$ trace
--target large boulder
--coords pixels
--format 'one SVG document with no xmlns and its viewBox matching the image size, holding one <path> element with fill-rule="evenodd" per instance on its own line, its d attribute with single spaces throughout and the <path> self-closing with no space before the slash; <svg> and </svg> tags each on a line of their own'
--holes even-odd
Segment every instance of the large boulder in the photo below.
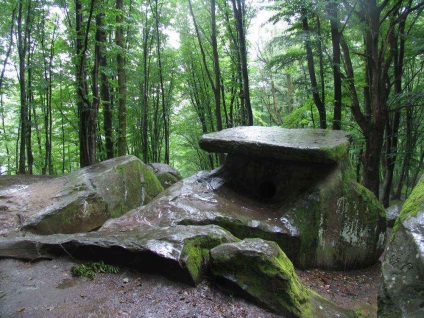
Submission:
<svg viewBox="0 0 424 318">
<path fill-rule="evenodd" d="M 139 206 L 149 202 L 164 189 L 163 188 L 151 169 L 137 158 L 133 156 L 123 156 L 96 164 L 79 170 L 64 176 L 56 178 L 47 183 L 30 185 L 38 190 L 36 191 L 27 190 L 37 196 L 42 196 L 47 190 L 48 198 L 44 198 L 45 202 L 52 203 L 46 206 L 41 205 L 40 209 L 26 213 L 22 210 L 23 218 L 22 229 L 40 234 L 67 233 L 87 232 L 98 228 L 108 219 L 117 217 Z"/>
<path fill-rule="evenodd" d="M 378 297 L 378 317 L 403 317 L 413 318 L 424 317 L 424 177 L 422 177 L 418 184 L 405 202 L 400 215 L 397 219 L 389 244 L 387 248 L 382 266 L 382 275 Z"/>
<path fill-rule="evenodd" d="M 207 267 L 209 259 L 209 250 L 220 244 L 238 241 L 235 237 L 223 229 L 212 225 L 207 226 L 180 226 L 156 228 L 140 228 L 132 231 L 111 233 L 107 234 L 99 232 L 72 234 L 58 234 L 43 236 L 33 236 L 0 238 L 0 258 L 11 257 L 33 261 L 38 259 L 55 257 L 59 255 L 71 256 L 77 259 L 82 259 L 107 262 L 133 268 L 139 271 L 150 271 L 162 274 L 168 277 L 194 285 L 200 282 Z"/>
<path fill-rule="evenodd" d="M 162 185 L 164 189 L 165 189 L 176 183 L 182 179 L 182 177 L 180 173 L 173 167 L 167 164 L 161 163 L 152 163 L 148 165 L 153 169 L 153 170 L 156 176 Z"/>
<path fill-rule="evenodd" d="M 267 241 L 260 239 L 247 239 L 240 242 L 222 244 L 211 250 L 211 271 L 214 277 L 228 288 L 243 295 L 257 303 L 285 317 L 355 317 L 353 312 L 336 307 L 304 286 L 300 281 L 291 262 L 275 242 Z"/>
</svg>

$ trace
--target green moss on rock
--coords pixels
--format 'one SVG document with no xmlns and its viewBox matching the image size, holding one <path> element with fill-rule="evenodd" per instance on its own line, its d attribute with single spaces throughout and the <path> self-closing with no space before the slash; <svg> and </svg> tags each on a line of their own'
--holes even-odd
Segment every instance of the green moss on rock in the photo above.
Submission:
<svg viewBox="0 0 424 318">
<path fill-rule="evenodd" d="M 336 145 L 332 147 L 328 147 L 324 146 L 320 147 L 320 151 L 324 152 L 325 153 L 325 157 L 335 162 L 338 162 L 344 158 L 348 153 L 349 147 L 349 143 L 342 143 Z"/>
<path fill-rule="evenodd" d="M 416 217 L 419 212 L 424 211 L 424 176 L 423 176 L 413 190 L 405 202 L 403 206 L 399 216 L 397 219 L 393 228 L 392 238 L 396 232 L 396 231 L 399 226 L 400 222 L 404 222 L 408 218 L 412 217 Z"/>
<path fill-rule="evenodd" d="M 156 176 L 153 170 L 146 165 L 144 163 L 141 167 L 142 177 L 143 175 L 142 181 L 142 185 L 145 189 L 145 193 L 147 196 L 145 200 L 144 204 L 148 203 L 161 192 L 165 189 L 163 187 L 162 185 Z"/>
<path fill-rule="evenodd" d="M 267 241 L 260 239 L 247 239 L 237 243 L 230 243 L 221 245 L 211 250 L 211 267 L 213 275 L 229 282 L 251 298 L 275 312 L 291 317 L 310 317 L 310 297 L 308 289 L 301 284 L 294 270 L 293 264 L 275 242 Z"/>
</svg>

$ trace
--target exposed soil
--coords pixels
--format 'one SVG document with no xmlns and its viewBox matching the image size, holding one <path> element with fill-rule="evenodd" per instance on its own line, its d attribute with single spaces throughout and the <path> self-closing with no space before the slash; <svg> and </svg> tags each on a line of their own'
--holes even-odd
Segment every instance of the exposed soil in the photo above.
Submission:
<svg viewBox="0 0 424 318">
<path fill-rule="evenodd" d="M 377 297 L 380 280 L 381 270 L 381 263 L 379 262 L 371 267 L 359 270 L 345 271 L 328 271 L 315 269 L 303 271 L 298 270 L 297 273 L 300 279 L 304 284 L 341 307 L 354 310 L 362 314 L 363 317 L 377 317 Z"/>
<path fill-rule="evenodd" d="M 172 282 L 160 276 L 123 270 L 118 275 L 98 274 L 93 280 L 71 277 L 70 268 L 77 263 L 73 259 L 61 258 L 49 261 L 45 260 L 34 263 L 27 263 L 10 259 L 0 260 L 0 317 L 170 317 L 252 317 L 272 318 L 278 316 L 236 297 L 225 294 L 215 287 L 213 282 L 207 281 L 194 288 L 181 283 Z M 377 317 L 377 295 L 382 265 L 378 263 L 370 268 L 352 271 L 297 270 L 299 277 L 304 284 L 338 305 L 359 312 L 365 317 Z M 54 183 L 48 176 L 29 177 L 25 176 L 1 176 L 0 181 L 0 237 L 17 228 L 21 217 L 37 212 L 41 208 L 46 207 L 54 201 L 55 191 L 61 188 L 59 184 L 47 193 L 36 191 L 45 191 L 40 181 Z M 29 199 L 35 199 L 37 204 L 28 206 Z"/>
<path fill-rule="evenodd" d="M 45 260 L 34 263 L 28 263 L 10 259 L 0 260 L 0 317 L 26 317 L 30 318 L 45 317 L 154 317 L 169 318 L 206 317 L 225 317 L 274 318 L 280 317 L 235 296 L 225 294 L 214 286 L 213 282 L 206 280 L 197 287 L 193 287 L 152 274 L 135 272 L 123 269 L 117 274 L 97 274 L 94 279 L 72 277 L 70 269 L 77 262 L 67 258 L 61 258 L 50 261 Z M 378 264 L 368 269 L 345 272 L 333 272 L 316 270 L 298 271 L 299 276 L 306 285 L 342 307 L 353 309 L 362 313 L 364 317 L 376 317 L 376 300 L 380 269 Z"/>
<path fill-rule="evenodd" d="M 66 258 L 62 258 L 49 261 L 42 261 L 34 263 L 26 263 L 15 260 L 0 260 L 0 317 L 26 317 L 30 318 L 53 317 L 69 318 L 78 317 L 133 317 L 154 318 L 223 317 L 274 318 L 279 317 L 244 300 L 224 293 L 214 287 L 213 283 L 205 281 L 195 288 L 181 283 L 171 281 L 159 276 L 123 270 L 118 274 L 97 274 L 93 280 L 86 278 L 75 278 L 71 276 L 70 268 L 76 263 Z"/>
</svg>

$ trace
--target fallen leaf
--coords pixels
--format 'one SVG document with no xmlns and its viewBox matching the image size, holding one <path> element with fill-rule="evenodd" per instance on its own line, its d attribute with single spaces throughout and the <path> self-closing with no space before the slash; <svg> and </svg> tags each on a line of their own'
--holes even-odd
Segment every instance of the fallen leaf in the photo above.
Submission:
<svg viewBox="0 0 424 318">
<path fill-rule="evenodd" d="M 17 310 L 19 311 L 17 312 L 22 313 L 25 309 L 25 307 L 23 307 Z"/>
</svg>

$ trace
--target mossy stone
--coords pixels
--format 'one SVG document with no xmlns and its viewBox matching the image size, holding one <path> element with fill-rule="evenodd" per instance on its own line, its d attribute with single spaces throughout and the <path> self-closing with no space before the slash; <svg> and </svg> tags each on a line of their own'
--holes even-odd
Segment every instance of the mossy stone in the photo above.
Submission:
<svg viewBox="0 0 424 318">
<path fill-rule="evenodd" d="M 228 282 L 250 298 L 276 312 L 291 317 L 310 317 L 310 297 L 308 289 L 301 284 L 294 270 L 293 264 L 275 242 L 267 241 L 260 239 L 246 239 L 240 242 L 223 244 L 211 250 L 211 270 L 213 275 Z"/>
<path fill-rule="evenodd" d="M 42 234 L 87 232 L 99 228 L 109 219 L 118 217 L 131 210 L 149 202 L 164 189 L 151 169 L 135 156 L 123 156 L 86 167 L 62 177 L 66 181 L 63 187 L 52 200 L 54 203 L 28 218 L 24 221 L 23 229 Z"/>
<path fill-rule="evenodd" d="M 411 217 L 415 217 L 418 213 L 424 211 L 424 175 L 423 175 L 405 202 L 403 206 L 399 216 L 397 219 L 393 228 L 392 237 L 395 233 L 400 223 Z"/>
<path fill-rule="evenodd" d="M 378 317 L 394 317 L 407 318 L 424 317 L 424 234 L 424 176 L 419 182 L 405 202 L 402 211 L 396 221 L 389 244 L 386 250 L 384 260 L 382 264 L 382 275 L 378 297 Z"/>
</svg>

